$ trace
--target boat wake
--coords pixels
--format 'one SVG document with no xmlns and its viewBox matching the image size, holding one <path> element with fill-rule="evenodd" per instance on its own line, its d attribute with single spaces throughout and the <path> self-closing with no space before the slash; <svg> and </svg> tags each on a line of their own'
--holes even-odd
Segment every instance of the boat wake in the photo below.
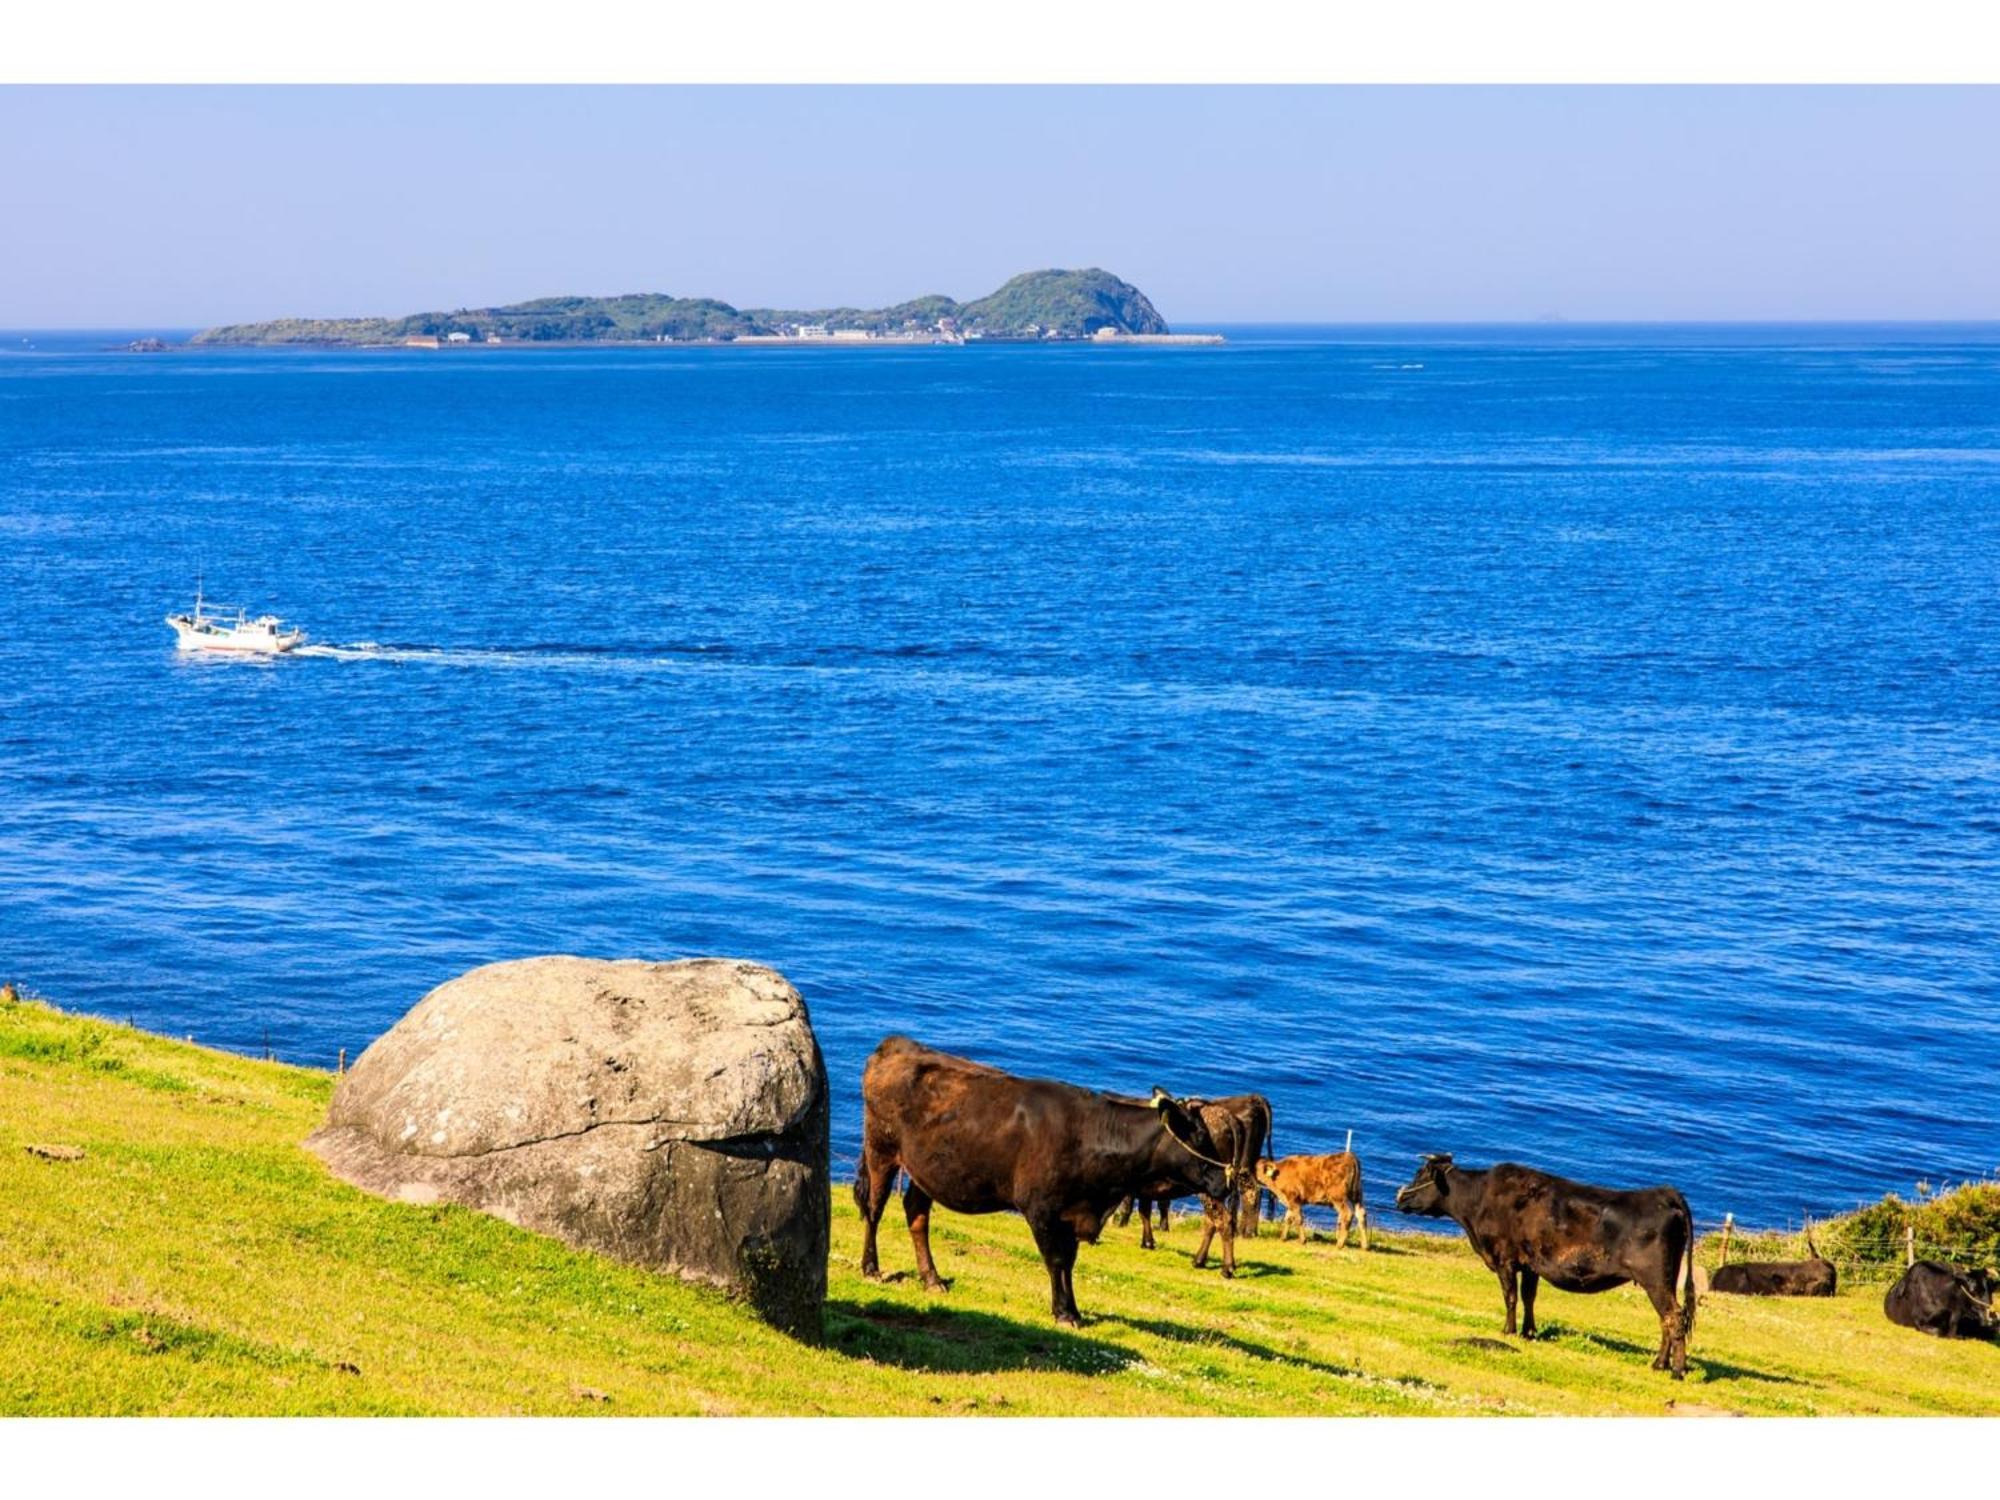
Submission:
<svg viewBox="0 0 2000 1500">
<path fill-rule="evenodd" d="M 674 658 L 608 651 L 568 648 L 443 647 L 362 642 L 309 644 L 288 653 L 295 658 L 317 658 L 351 662 L 388 662 L 464 668 L 595 669 L 631 670 L 640 669 L 671 670 L 683 664 Z"/>
</svg>

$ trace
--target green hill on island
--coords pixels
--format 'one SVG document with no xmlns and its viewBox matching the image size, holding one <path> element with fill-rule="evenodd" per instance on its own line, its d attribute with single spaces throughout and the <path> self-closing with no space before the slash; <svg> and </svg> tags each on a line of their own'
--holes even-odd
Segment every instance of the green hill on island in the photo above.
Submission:
<svg viewBox="0 0 2000 1500">
<path fill-rule="evenodd" d="M 1104 328 L 1127 334 L 1163 334 L 1169 327 L 1142 291 L 1111 273 L 1096 269 L 1037 271 L 1018 275 L 988 296 L 964 304 L 935 293 L 882 309 L 835 308 L 814 310 L 740 309 L 714 299 L 649 293 L 602 297 L 550 297 L 499 307 L 413 314 L 395 318 L 283 319 L 210 328 L 194 336 L 194 343 L 212 345 L 318 344 L 396 344 L 412 338 L 462 338 L 468 342 L 653 342 L 660 339 L 728 341 L 743 337 L 783 335 L 802 326 L 879 335 L 935 332 L 949 318 L 961 333 L 994 338 L 1089 337 Z"/>
</svg>

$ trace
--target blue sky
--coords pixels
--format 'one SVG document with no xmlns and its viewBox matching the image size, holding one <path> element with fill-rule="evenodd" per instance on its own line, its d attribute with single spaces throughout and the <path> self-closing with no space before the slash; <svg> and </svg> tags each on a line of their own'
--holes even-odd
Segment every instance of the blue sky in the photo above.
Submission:
<svg viewBox="0 0 2000 1500">
<path fill-rule="evenodd" d="M 572 292 L 663 291 L 753 305 L 883 304 L 924 292 L 976 297 L 1023 268 L 1101 264 L 1141 285 L 1171 322 L 1279 320 L 2000 318 L 2000 88 L 1012 88 L 451 88 L 0 88 L 0 327 L 184 326 L 286 315 L 388 314 Z"/>
</svg>

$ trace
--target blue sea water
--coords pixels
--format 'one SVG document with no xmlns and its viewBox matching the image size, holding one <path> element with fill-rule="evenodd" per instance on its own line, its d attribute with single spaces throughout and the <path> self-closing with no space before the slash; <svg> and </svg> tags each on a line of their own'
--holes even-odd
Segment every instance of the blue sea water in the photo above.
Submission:
<svg viewBox="0 0 2000 1500">
<path fill-rule="evenodd" d="M 526 954 L 743 955 L 777 965 L 808 996 L 835 1086 L 836 1149 L 853 1149 L 862 1059 L 895 1030 L 1017 1070 L 1131 1090 L 1269 1092 L 1280 1151 L 1337 1148 L 1351 1128 L 1379 1205 L 1425 1150 L 1522 1160 L 1611 1184 L 1678 1183 L 1703 1217 L 1774 1223 L 2000 1163 L 2000 332 L 1980 328 L 1240 329 L 1223 349 L 587 350 L 110 354 L 104 337 L 6 334 L 0 353 L 0 971 L 64 1005 L 322 1066 L 375 1038 L 430 987 L 480 962 Z M 178 658 L 160 616 L 190 602 L 198 571 L 212 595 L 285 614 L 337 649 L 266 664 Z"/>
</svg>

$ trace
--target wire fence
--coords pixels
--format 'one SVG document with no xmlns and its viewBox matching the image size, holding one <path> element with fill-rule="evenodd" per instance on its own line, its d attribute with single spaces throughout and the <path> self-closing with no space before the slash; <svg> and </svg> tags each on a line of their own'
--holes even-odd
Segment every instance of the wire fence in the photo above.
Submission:
<svg viewBox="0 0 2000 1500">
<path fill-rule="evenodd" d="M 1812 1218 L 1780 1228 L 1747 1229 L 1728 1214 L 1717 1220 L 1697 1220 L 1697 1263 L 1710 1270 L 1722 1264 L 1751 1260 L 1798 1260 L 1816 1254 L 1836 1267 L 1844 1280 L 1864 1283 L 1894 1281 L 1915 1261 L 1928 1260 L 1963 1266 L 1981 1266 L 2000 1260 L 2000 1244 L 1993 1233 L 1953 1238 L 1919 1230 L 1914 1220 L 1864 1227 L 1847 1222 L 1861 1216 L 1884 1217 L 1885 1202 L 1858 1204 L 1852 1209 L 1826 1218 Z M 1919 1216 L 1937 1198 L 1921 1197 L 1903 1208 Z"/>
</svg>

